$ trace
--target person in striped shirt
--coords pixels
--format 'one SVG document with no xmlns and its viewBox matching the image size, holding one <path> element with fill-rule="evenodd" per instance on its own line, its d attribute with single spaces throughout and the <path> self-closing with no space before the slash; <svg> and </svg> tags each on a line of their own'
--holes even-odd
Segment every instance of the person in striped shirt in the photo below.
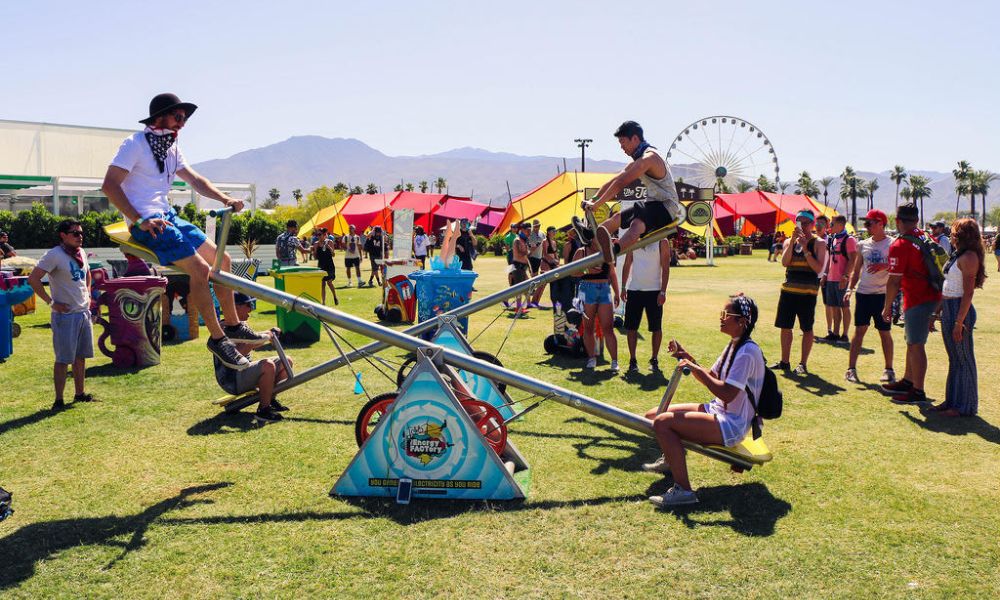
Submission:
<svg viewBox="0 0 1000 600">
<path fill-rule="evenodd" d="M 793 339 L 793 328 L 797 319 L 802 332 L 801 357 L 794 373 L 801 375 L 807 375 L 807 362 L 814 340 L 813 327 L 821 273 L 826 263 L 827 255 L 826 244 L 814 234 L 815 214 L 809 210 L 801 210 L 795 216 L 796 225 L 791 235 L 784 243 L 781 256 L 781 261 L 786 270 L 786 276 L 781 288 L 775 321 L 775 327 L 780 329 L 781 359 L 770 368 L 789 371 L 791 347 Z"/>
</svg>

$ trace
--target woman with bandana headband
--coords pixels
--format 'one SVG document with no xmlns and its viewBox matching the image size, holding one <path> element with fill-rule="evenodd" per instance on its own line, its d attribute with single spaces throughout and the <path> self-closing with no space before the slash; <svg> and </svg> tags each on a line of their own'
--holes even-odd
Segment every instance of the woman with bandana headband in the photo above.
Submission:
<svg viewBox="0 0 1000 600">
<path fill-rule="evenodd" d="M 675 485 L 662 495 L 650 497 L 649 501 L 660 507 L 695 503 L 699 500 L 692 489 L 688 475 L 683 440 L 730 447 L 737 445 L 746 437 L 756 417 L 753 405 L 747 394 L 748 387 L 758 399 L 761 394 L 765 371 L 764 357 L 760 348 L 751 338 L 759 314 L 755 301 L 741 294 L 732 297 L 725 304 L 720 316 L 719 327 L 721 332 L 730 338 L 724 351 L 711 368 L 703 367 L 674 340 L 668 345 L 671 354 L 680 360 L 679 367 L 688 367 L 696 380 L 715 396 L 710 402 L 702 404 L 678 404 L 669 406 L 663 413 L 657 414 L 657 408 L 652 409 L 645 415 L 653 421 L 654 433 L 664 456 L 655 462 L 643 465 L 643 469 L 650 472 L 672 473 Z"/>
<path fill-rule="evenodd" d="M 207 345 L 210 352 L 229 368 L 241 370 L 249 366 L 251 362 L 236 349 L 235 343 L 259 346 L 269 343 L 269 337 L 255 332 L 244 322 L 240 321 L 233 299 L 233 291 L 218 285 L 215 289 L 224 317 L 224 328 L 217 318 L 209 287 L 209 272 L 218 250 L 199 228 L 177 216 L 170 203 L 169 194 L 175 177 L 179 177 L 202 196 L 216 200 L 238 212 L 245 206 L 242 201 L 229 197 L 187 164 L 177 144 L 178 134 L 198 107 L 194 104 L 183 102 L 173 93 L 158 94 L 150 103 L 148 117 L 139 121 L 147 128 L 125 139 L 107 171 L 102 189 L 113 205 L 121 211 L 129 223 L 132 237 L 155 253 L 160 264 L 174 266 L 190 276 L 190 297 L 204 319 L 210 333 Z M 230 271 L 231 258 L 226 254 L 222 263 L 224 270 Z"/>
</svg>

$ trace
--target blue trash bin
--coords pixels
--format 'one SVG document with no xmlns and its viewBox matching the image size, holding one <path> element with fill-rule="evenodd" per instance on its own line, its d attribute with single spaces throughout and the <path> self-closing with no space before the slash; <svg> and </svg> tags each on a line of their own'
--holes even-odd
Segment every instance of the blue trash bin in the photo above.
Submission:
<svg viewBox="0 0 1000 600">
<path fill-rule="evenodd" d="M 28 277 L 7 276 L 6 272 L 0 279 L 0 362 L 5 361 L 13 352 L 13 342 L 15 326 L 12 306 L 22 303 L 34 294 L 33 289 L 27 283 Z"/>
<path fill-rule="evenodd" d="M 443 268 L 413 272 L 407 276 L 414 281 L 416 290 L 418 323 L 434 318 L 438 315 L 452 310 L 469 302 L 473 286 L 478 274 L 472 271 L 455 268 Z M 465 335 L 468 331 L 468 318 L 458 319 L 458 325 Z M 434 332 L 433 330 L 421 335 L 425 339 L 432 339 Z"/>
</svg>

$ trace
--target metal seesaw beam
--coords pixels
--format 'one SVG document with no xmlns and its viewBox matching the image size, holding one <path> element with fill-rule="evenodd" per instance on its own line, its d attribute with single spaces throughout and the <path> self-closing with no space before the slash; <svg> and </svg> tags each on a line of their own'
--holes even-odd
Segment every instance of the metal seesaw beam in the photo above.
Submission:
<svg viewBox="0 0 1000 600">
<path fill-rule="evenodd" d="M 473 301 L 442 314 L 459 318 L 466 317 L 507 300 L 529 292 L 538 287 L 575 274 L 583 270 L 599 266 L 603 260 L 601 254 L 594 254 L 572 263 L 555 268 L 528 280 Z M 351 352 L 305 370 L 295 376 L 275 385 L 276 394 L 309 381 L 346 365 L 351 361 L 378 353 L 392 345 L 380 341 L 376 341 Z M 663 229 L 654 232 L 636 242 L 628 251 L 642 248 L 667 238 L 674 230 Z M 416 336 L 434 329 L 437 325 L 436 318 L 411 326 L 402 332 L 408 335 Z M 258 397 L 254 395 L 241 400 L 241 404 L 247 406 L 258 401 Z M 229 216 L 223 215 L 223 233 L 228 233 Z M 212 215 L 223 214 L 223 211 L 213 211 Z"/>
</svg>

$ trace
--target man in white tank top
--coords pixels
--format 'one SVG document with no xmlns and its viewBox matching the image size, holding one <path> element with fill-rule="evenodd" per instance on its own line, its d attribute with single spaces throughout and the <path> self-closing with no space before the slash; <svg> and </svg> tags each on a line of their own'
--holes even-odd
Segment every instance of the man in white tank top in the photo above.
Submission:
<svg viewBox="0 0 1000 600">
<path fill-rule="evenodd" d="M 680 206 L 678 194 L 667 164 L 651 145 L 644 140 L 642 127 L 634 121 L 626 121 L 616 130 L 615 134 L 623 151 L 633 159 L 624 170 L 600 188 L 594 200 L 582 202 L 582 208 L 590 212 L 614 198 L 637 178 L 646 189 L 646 198 L 620 213 L 613 215 L 600 225 L 595 232 L 606 263 L 613 263 L 615 253 L 628 249 L 639 239 L 652 232 L 665 228 L 675 229 L 679 224 Z M 620 227 L 627 230 L 617 244 L 613 244 L 610 231 L 617 232 Z M 574 227 L 578 224 L 575 217 Z"/>
<path fill-rule="evenodd" d="M 662 325 L 663 307 L 669 279 L 671 249 L 669 240 L 661 240 L 658 244 L 635 250 L 626 255 L 622 275 L 625 290 L 623 297 L 625 304 L 624 326 L 630 358 L 629 365 L 626 375 L 638 374 L 639 370 L 636 358 L 636 350 L 639 325 L 644 311 L 646 315 L 648 330 L 651 334 L 652 349 L 649 364 L 652 372 L 659 372 L 658 355 L 662 339 Z"/>
</svg>

